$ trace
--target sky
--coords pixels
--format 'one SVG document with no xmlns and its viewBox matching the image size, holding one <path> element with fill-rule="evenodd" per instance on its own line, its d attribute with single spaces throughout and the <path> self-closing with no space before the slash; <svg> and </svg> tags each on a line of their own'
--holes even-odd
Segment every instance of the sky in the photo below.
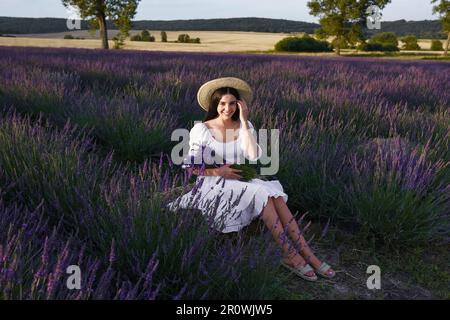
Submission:
<svg viewBox="0 0 450 320">
<path fill-rule="evenodd" d="M 141 0 L 138 7 L 136 17 L 132 20 L 164 20 L 187 19 L 201 19 L 247 17 L 273 18 L 311 22 L 318 22 L 317 18 L 310 16 L 307 4 L 308 0 Z M 62 4 L 62 0 L 0 0 L 0 16 L 23 17 L 54 17 L 67 18 L 71 15 Z M 392 0 L 390 4 L 386 6 L 382 12 L 383 16 L 382 21 L 389 21 L 402 19 L 409 20 L 433 20 L 439 18 L 432 14 L 432 6 L 429 0 Z"/>
</svg>

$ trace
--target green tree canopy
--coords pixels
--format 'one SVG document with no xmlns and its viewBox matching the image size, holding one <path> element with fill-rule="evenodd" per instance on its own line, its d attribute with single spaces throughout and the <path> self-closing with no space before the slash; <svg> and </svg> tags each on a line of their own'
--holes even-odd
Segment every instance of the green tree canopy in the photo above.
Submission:
<svg viewBox="0 0 450 320">
<path fill-rule="evenodd" d="M 366 11 L 371 5 L 376 5 L 381 9 L 385 7 L 391 0 L 309 0 L 308 6 L 312 15 L 319 17 L 319 21 L 321 28 L 317 31 L 317 35 L 322 38 L 329 36 L 334 36 L 333 45 L 336 49 L 336 52 L 339 56 L 341 48 L 345 48 L 349 44 L 354 45 L 358 42 L 364 40 L 363 28 L 365 28 L 368 15 Z"/>
</svg>

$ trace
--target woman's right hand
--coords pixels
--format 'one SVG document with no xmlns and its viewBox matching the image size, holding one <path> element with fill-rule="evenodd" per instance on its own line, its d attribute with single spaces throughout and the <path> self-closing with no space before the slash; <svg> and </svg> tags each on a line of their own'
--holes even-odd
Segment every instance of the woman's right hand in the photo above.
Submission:
<svg viewBox="0 0 450 320">
<path fill-rule="evenodd" d="M 238 174 L 238 173 L 242 171 L 242 170 L 231 168 L 231 164 L 227 164 L 215 169 L 217 174 L 217 175 L 222 176 L 227 179 L 240 179 L 243 177 Z"/>
</svg>

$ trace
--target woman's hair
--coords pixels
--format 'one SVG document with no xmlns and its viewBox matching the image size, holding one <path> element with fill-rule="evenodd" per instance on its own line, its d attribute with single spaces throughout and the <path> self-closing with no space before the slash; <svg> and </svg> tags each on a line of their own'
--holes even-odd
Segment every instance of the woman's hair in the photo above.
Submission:
<svg viewBox="0 0 450 320">
<path fill-rule="evenodd" d="M 218 89 L 211 95 L 211 96 L 208 107 L 208 110 L 203 121 L 204 122 L 215 118 L 218 117 L 217 107 L 223 95 L 227 94 L 231 94 L 234 95 L 237 100 L 241 100 L 239 94 L 237 90 L 231 87 L 223 87 Z M 239 120 L 239 107 L 237 106 L 236 110 L 232 116 L 232 120 L 235 121 Z"/>
</svg>

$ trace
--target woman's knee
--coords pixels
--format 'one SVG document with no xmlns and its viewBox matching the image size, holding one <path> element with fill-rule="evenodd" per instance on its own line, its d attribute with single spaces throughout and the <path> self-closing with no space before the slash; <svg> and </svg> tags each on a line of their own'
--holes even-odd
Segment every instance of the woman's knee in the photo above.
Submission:
<svg viewBox="0 0 450 320">
<path fill-rule="evenodd" d="M 274 207 L 273 197 L 268 197 L 268 199 L 266 203 L 263 207 L 263 210 L 268 211 L 268 210 L 264 210 L 268 208 L 269 209 L 275 208 Z M 274 210 L 269 210 L 271 211 L 272 211 Z"/>
<path fill-rule="evenodd" d="M 269 197 L 267 202 L 265 206 L 263 208 L 262 217 L 267 219 L 268 218 L 273 218 L 278 216 L 278 215 L 273 204 L 273 200 L 272 197 Z"/>
</svg>

